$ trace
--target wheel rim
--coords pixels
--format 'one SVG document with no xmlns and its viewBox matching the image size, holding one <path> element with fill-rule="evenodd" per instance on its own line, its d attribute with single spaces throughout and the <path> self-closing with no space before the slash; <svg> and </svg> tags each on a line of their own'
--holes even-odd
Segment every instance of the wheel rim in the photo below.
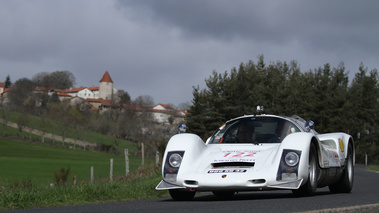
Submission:
<svg viewBox="0 0 379 213">
<path fill-rule="evenodd" d="M 346 167 L 348 177 L 350 184 L 351 186 L 353 182 L 353 164 L 352 160 L 353 161 L 352 157 L 351 150 L 349 150 L 347 162 L 347 169 Z"/>
</svg>

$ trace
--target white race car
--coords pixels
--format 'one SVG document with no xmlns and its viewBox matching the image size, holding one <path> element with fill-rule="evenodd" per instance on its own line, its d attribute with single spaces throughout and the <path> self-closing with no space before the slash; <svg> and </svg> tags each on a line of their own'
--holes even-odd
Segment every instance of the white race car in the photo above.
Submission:
<svg viewBox="0 0 379 213">
<path fill-rule="evenodd" d="M 197 191 L 211 191 L 216 197 L 225 198 L 233 196 L 235 192 L 274 189 L 286 189 L 291 190 L 295 196 L 309 196 L 314 194 L 317 188 L 328 186 L 331 192 L 335 193 L 340 192 L 349 193 L 353 188 L 355 152 L 353 139 L 350 135 L 343 133 L 318 134 L 312 127 L 314 122 L 304 120 L 296 116 L 290 117 L 271 115 L 264 115 L 258 112 L 257 115 L 242 116 L 228 121 L 222 126 L 205 142 L 197 135 L 184 133 L 173 136 L 168 143 L 164 155 L 162 166 L 162 175 L 163 179 L 155 189 L 160 190 L 169 190 L 171 197 L 175 200 L 191 200 L 195 195 Z"/>
</svg>

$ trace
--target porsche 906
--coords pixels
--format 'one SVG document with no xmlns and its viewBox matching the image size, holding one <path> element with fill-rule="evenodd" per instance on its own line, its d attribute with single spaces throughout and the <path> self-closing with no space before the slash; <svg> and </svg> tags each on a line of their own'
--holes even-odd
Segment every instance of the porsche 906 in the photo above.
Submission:
<svg viewBox="0 0 379 213">
<path fill-rule="evenodd" d="M 211 191 L 216 197 L 225 198 L 233 196 L 236 192 L 275 189 L 291 190 L 295 196 L 310 196 L 315 194 L 317 188 L 328 186 L 332 193 L 349 193 L 353 188 L 355 152 L 353 138 L 345 133 L 337 133 L 319 134 L 313 128 L 313 122 L 305 120 L 297 116 L 290 117 L 273 115 L 266 115 L 259 112 L 255 115 L 246 115 L 228 121 L 223 125 L 205 142 L 196 134 L 183 133 L 175 135 L 170 139 L 167 145 L 162 163 L 162 181 L 157 185 L 156 190 L 168 190 L 173 200 L 191 200 L 198 191 Z"/>
</svg>

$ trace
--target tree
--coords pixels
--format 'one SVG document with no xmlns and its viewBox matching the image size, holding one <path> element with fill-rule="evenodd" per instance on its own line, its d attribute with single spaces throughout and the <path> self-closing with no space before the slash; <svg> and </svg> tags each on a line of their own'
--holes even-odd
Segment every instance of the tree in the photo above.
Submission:
<svg viewBox="0 0 379 213">
<path fill-rule="evenodd" d="M 52 87 L 56 89 L 67 89 L 72 88 L 75 84 L 76 79 L 74 75 L 69 71 L 56 71 L 50 74 L 50 79 Z"/>
<path fill-rule="evenodd" d="M 71 107 L 68 103 L 53 103 L 55 104 L 50 104 L 48 107 L 50 114 L 51 117 L 56 120 L 60 121 L 59 128 L 61 133 L 62 139 L 62 145 L 64 145 L 64 142 L 70 126 L 71 119 L 68 113 L 70 111 Z"/>
<path fill-rule="evenodd" d="M 53 103 L 60 103 L 60 100 L 57 92 L 53 92 L 52 96 L 51 94 L 50 102 Z"/>
<path fill-rule="evenodd" d="M 141 96 L 138 96 L 133 102 L 138 105 L 141 106 L 154 105 L 154 101 L 153 97 L 152 97 L 149 95 L 145 95 Z"/>
<path fill-rule="evenodd" d="M 121 90 L 119 90 L 119 104 L 129 104 L 131 102 L 131 98 L 128 92 Z"/>
<path fill-rule="evenodd" d="M 3 131 L 2 135 L 4 136 L 6 135 L 6 131 L 8 123 L 9 115 L 9 109 L 8 111 L 7 107 L 2 107 L 0 111 L 1 113 L 1 117 L 0 117 L 2 120 Z"/>
<path fill-rule="evenodd" d="M 34 84 L 32 81 L 26 78 L 22 78 L 18 80 L 12 85 L 12 89 L 9 92 L 9 94 L 10 104 L 14 107 L 19 109 L 23 107 L 25 100 L 31 95 L 35 85 Z"/>
<path fill-rule="evenodd" d="M 348 95 L 349 119 L 347 123 L 351 135 L 356 138 L 356 148 L 358 156 L 357 159 L 363 161 L 363 155 L 368 154 L 374 158 L 375 158 L 375 154 L 378 150 L 379 141 L 378 137 L 379 113 L 379 79 L 377 70 L 375 69 L 368 72 L 368 68 L 361 63 L 359 67 L 359 72 L 355 76 L 349 89 Z"/>
<path fill-rule="evenodd" d="M 6 78 L 5 82 L 4 83 L 4 88 L 11 88 L 12 84 L 11 79 L 10 81 L 10 77 L 9 74 Z"/>
<path fill-rule="evenodd" d="M 38 74 L 34 75 L 32 79 L 34 83 L 38 86 L 43 87 L 47 89 L 53 89 L 51 88 L 58 89 L 68 89 L 74 86 L 75 84 L 75 76 L 69 71 L 57 71 L 50 73 L 46 72 L 36 73 Z"/>
<path fill-rule="evenodd" d="M 18 129 L 18 133 L 19 137 L 22 137 L 23 139 L 22 132 L 27 124 L 28 122 L 28 114 L 24 111 L 20 113 L 19 114 L 17 118 L 17 121 L 16 121 Z"/>
<path fill-rule="evenodd" d="M 191 105 L 190 102 L 183 102 L 185 103 L 180 103 L 177 108 L 179 110 L 188 110 L 189 109 Z"/>
<path fill-rule="evenodd" d="M 51 82 L 50 73 L 46 72 L 36 73 L 32 78 L 33 83 L 34 82 L 36 86 L 43 87 L 47 89 L 51 88 L 53 82 Z"/>
</svg>

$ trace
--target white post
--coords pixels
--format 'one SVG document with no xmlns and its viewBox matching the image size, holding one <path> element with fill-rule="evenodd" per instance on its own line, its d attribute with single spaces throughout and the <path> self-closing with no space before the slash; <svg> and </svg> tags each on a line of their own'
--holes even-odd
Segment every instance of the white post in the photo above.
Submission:
<svg viewBox="0 0 379 213">
<path fill-rule="evenodd" d="M 159 151 L 156 151 L 156 164 L 159 164 Z"/>
<path fill-rule="evenodd" d="M 368 156 L 366 152 L 365 154 L 365 166 L 367 166 L 368 162 Z"/>
<path fill-rule="evenodd" d="M 144 164 L 144 143 L 141 144 L 142 160 L 142 167 Z"/>
<path fill-rule="evenodd" d="M 125 162 L 126 176 L 128 175 L 129 171 L 129 162 L 128 153 L 128 149 L 126 149 L 124 150 L 125 158 Z"/>
<path fill-rule="evenodd" d="M 90 174 L 91 180 L 91 184 L 93 184 L 94 180 L 94 168 L 95 167 L 91 166 L 91 170 Z"/>
<path fill-rule="evenodd" d="M 111 157 L 110 162 L 110 182 L 114 181 L 113 180 L 113 160 Z"/>
</svg>

